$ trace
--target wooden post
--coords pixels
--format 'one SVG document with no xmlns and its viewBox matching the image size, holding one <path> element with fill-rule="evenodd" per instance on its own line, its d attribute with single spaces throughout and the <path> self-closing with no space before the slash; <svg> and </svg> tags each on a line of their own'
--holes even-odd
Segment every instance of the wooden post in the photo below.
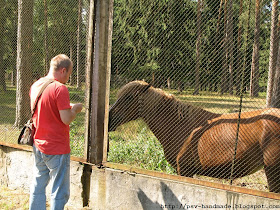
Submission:
<svg viewBox="0 0 280 210">
<path fill-rule="evenodd" d="M 94 45 L 93 41 L 94 37 L 95 18 L 94 13 L 95 15 L 94 6 L 94 0 L 90 0 L 90 5 L 88 19 L 88 25 L 87 44 L 87 48 L 86 75 L 86 80 L 85 87 L 86 85 L 85 91 L 86 89 L 85 98 L 85 133 L 84 158 L 88 160 L 89 162 L 89 157 L 90 141 L 91 137 L 90 132 L 91 125 L 90 121 L 91 117 L 91 95 L 92 85 L 91 85 L 93 66 L 93 55 L 94 49 L 93 51 Z"/>
<path fill-rule="evenodd" d="M 91 102 L 91 113 L 89 155 L 89 161 L 94 164 L 100 164 L 107 159 L 108 128 L 109 96 L 110 81 L 111 61 L 112 35 L 113 13 L 113 0 L 95 0 L 94 4 L 95 10 L 95 27 L 94 48 L 93 71 L 92 77 Z"/>
</svg>

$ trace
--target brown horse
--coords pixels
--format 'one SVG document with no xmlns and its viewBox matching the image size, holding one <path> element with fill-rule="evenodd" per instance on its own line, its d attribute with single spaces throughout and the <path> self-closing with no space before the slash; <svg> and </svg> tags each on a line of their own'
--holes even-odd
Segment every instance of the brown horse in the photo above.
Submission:
<svg viewBox="0 0 280 210">
<path fill-rule="evenodd" d="M 172 96 L 141 81 L 135 81 L 127 84 L 119 91 L 117 102 L 110 108 L 109 119 L 110 117 L 109 131 L 113 131 L 120 125 L 138 118 L 142 118 L 163 146 L 165 156 L 167 160 L 173 167 L 177 169 L 178 174 L 190 177 L 196 174 L 220 178 L 230 178 L 232 165 L 234 158 L 233 178 L 236 178 L 248 175 L 264 167 L 267 178 L 270 191 L 280 193 L 280 110 L 274 108 L 270 108 L 247 112 L 242 113 L 239 123 L 239 130 L 238 127 L 238 113 L 224 114 L 220 114 L 212 113 L 179 101 Z M 236 154 L 234 159 L 236 140 L 238 139 Z M 237 139 L 237 129 L 239 131 Z"/>
</svg>

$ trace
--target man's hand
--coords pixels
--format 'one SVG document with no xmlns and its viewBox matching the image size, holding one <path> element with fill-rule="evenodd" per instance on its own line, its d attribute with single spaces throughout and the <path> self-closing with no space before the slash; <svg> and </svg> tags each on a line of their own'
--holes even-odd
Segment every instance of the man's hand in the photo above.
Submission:
<svg viewBox="0 0 280 210">
<path fill-rule="evenodd" d="M 79 103 L 75 104 L 71 104 L 72 107 L 71 110 L 76 113 L 76 114 L 81 112 L 83 107 L 83 104 Z"/>
<path fill-rule="evenodd" d="M 75 119 L 76 115 L 77 114 L 81 112 L 83 107 L 84 106 L 80 103 L 76 103 L 78 104 L 69 104 L 71 105 L 71 109 L 59 110 L 60 115 L 61 119 L 64 124 L 68 125 Z"/>
</svg>

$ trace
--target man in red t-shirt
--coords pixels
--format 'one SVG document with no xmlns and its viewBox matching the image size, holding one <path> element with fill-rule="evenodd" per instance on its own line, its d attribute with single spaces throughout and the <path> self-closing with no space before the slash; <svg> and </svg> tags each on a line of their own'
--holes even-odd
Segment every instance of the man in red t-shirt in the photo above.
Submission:
<svg viewBox="0 0 280 210">
<path fill-rule="evenodd" d="M 55 81 L 48 85 L 42 94 L 38 102 L 36 110 L 33 116 L 33 120 L 35 129 L 33 150 L 35 158 L 34 177 L 30 191 L 30 210 L 46 209 L 46 199 L 45 190 L 49 180 L 52 180 L 51 203 L 52 209 L 63 209 L 69 198 L 70 192 L 70 150 L 69 125 L 75 118 L 77 113 L 81 112 L 83 106 L 80 103 L 76 104 L 70 104 L 70 99 L 68 90 L 65 84 L 69 79 L 72 72 L 73 65 L 71 60 L 65 55 L 61 54 L 56 56 L 51 60 L 49 72 L 47 76 L 40 79 L 33 84 L 30 90 L 31 108 L 32 109 L 40 88 L 47 79 L 52 79 Z"/>
</svg>

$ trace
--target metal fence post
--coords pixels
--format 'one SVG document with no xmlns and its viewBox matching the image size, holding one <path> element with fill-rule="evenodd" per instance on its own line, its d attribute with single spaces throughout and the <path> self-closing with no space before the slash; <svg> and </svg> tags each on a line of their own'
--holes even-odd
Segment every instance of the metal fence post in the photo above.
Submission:
<svg viewBox="0 0 280 210">
<path fill-rule="evenodd" d="M 93 70 L 92 74 L 91 95 L 91 117 L 89 151 L 89 161 L 94 164 L 101 164 L 103 160 L 106 160 L 107 152 L 107 146 L 108 138 L 107 140 L 108 124 L 109 96 L 110 79 L 111 61 L 112 25 L 113 19 L 112 15 L 113 11 L 113 0 L 95 0 L 94 4 L 95 10 L 95 26 L 94 49 Z"/>
</svg>

